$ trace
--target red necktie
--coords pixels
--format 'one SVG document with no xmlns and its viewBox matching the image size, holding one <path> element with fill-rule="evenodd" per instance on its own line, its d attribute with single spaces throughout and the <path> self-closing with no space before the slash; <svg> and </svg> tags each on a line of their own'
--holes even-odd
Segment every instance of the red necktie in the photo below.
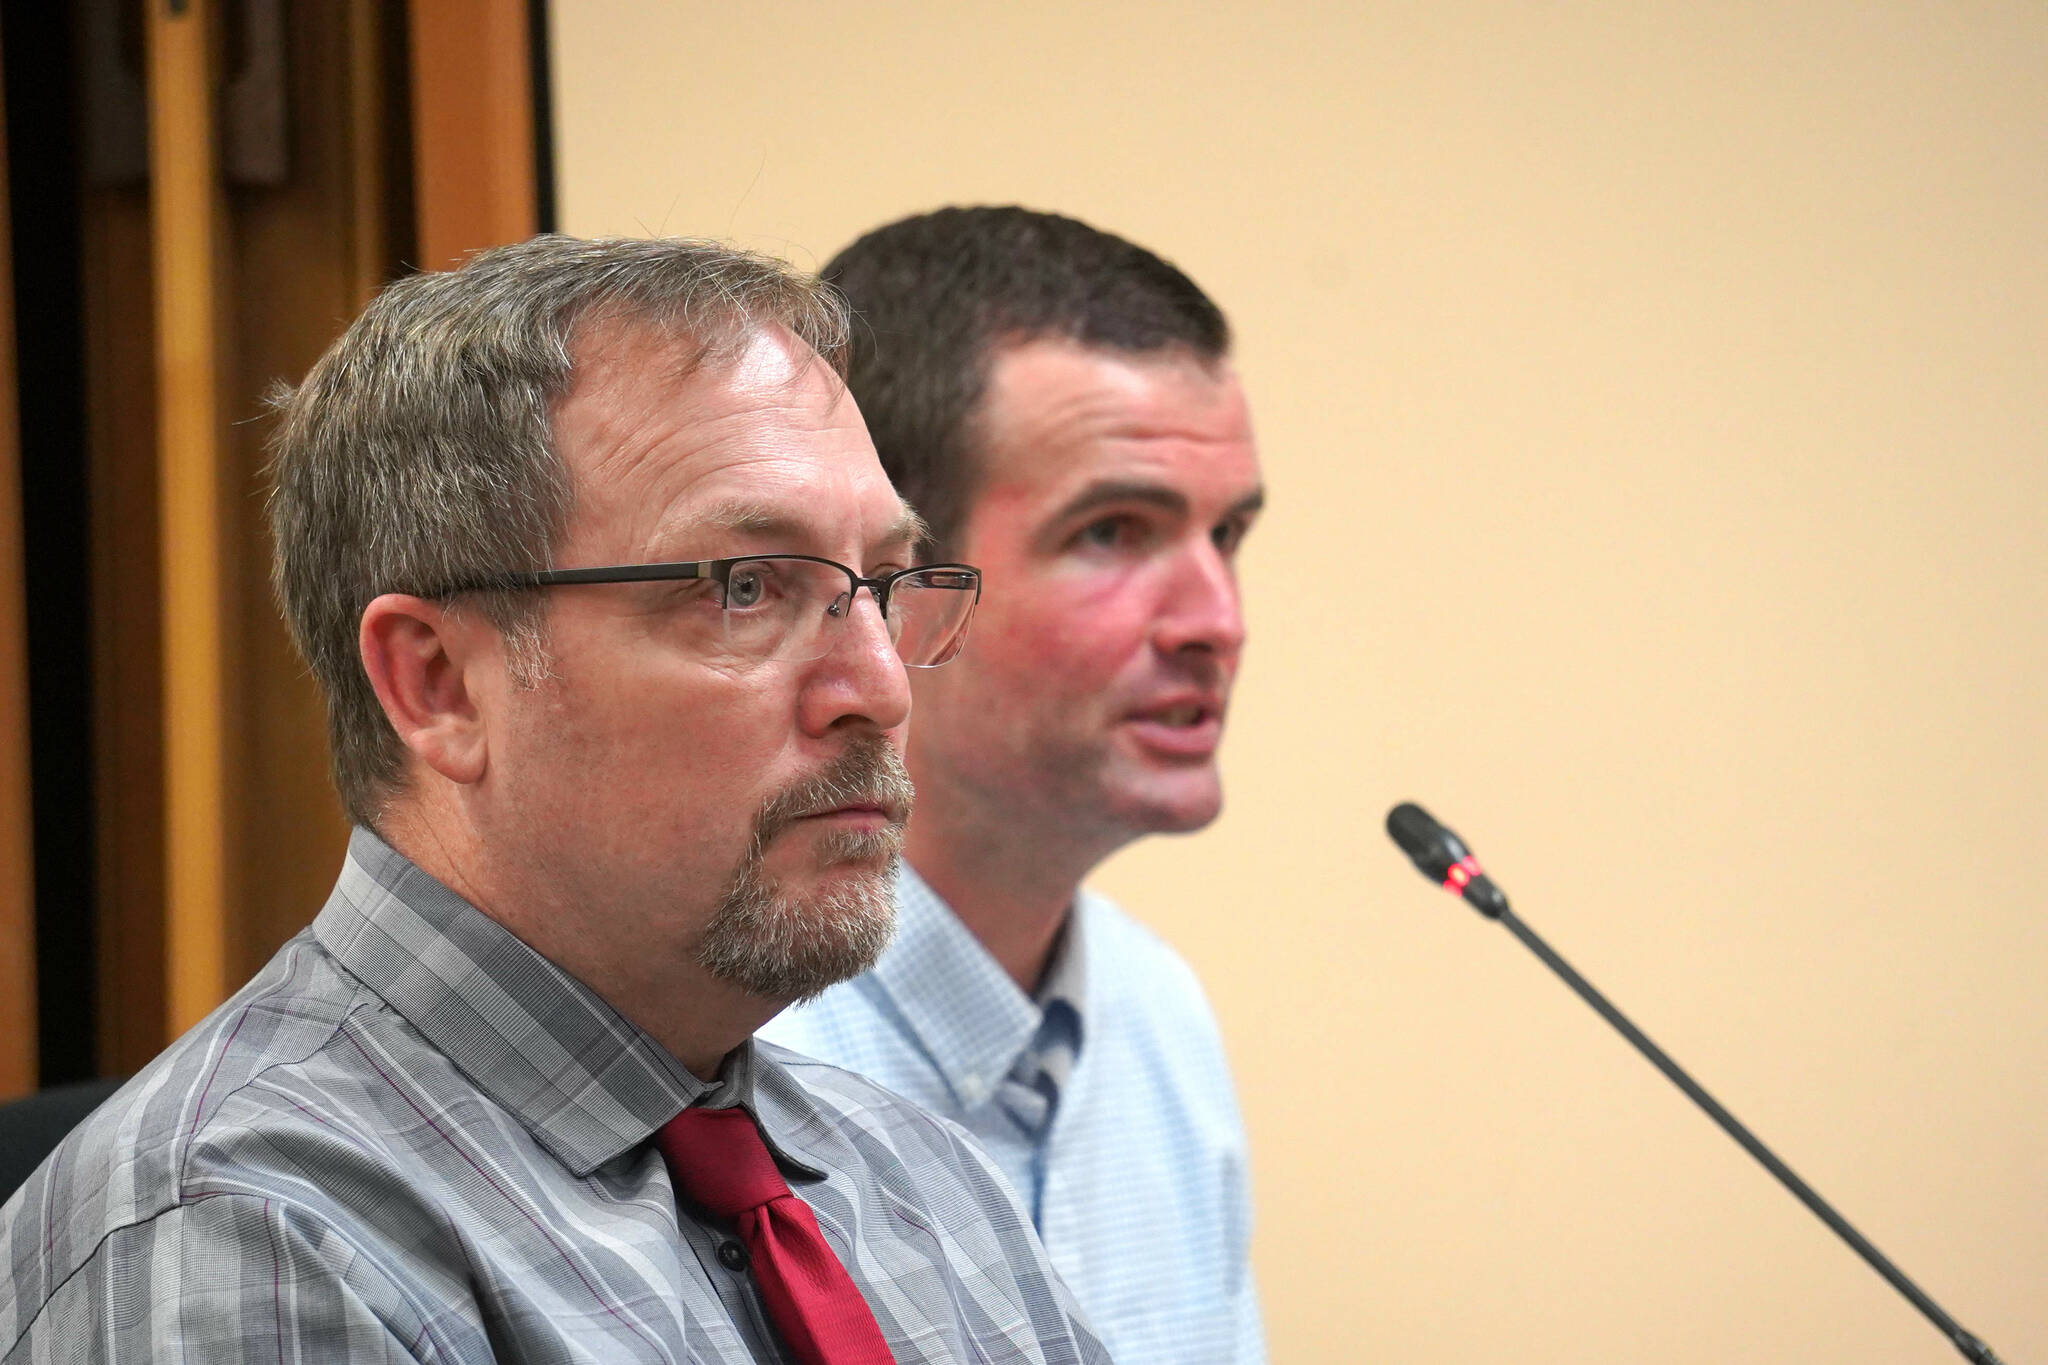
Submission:
<svg viewBox="0 0 2048 1365">
<path fill-rule="evenodd" d="M 677 1187 L 715 1216 L 734 1220 L 748 1250 L 755 1281 L 770 1318 L 792 1354 L 805 1365 L 893 1365 L 893 1359 L 870 1308 L 821 1233 L 811 1209 L 790 1192 L 749 1113 L 739 1108 L 685 1110 L 654 1134 Z"/>
</svg>

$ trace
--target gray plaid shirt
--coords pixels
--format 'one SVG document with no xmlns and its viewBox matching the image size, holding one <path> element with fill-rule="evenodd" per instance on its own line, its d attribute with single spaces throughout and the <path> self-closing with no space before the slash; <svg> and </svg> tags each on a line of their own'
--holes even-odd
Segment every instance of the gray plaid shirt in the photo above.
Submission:
<svg viewBox="0 0 2048 1365">
<path fill-rule="evenodd" d="M 315 921 L 233 998 L 165 1052 L 71 1136 L 0 1213 L 9 1271 L 0 1281 L 0 1355 L 8 1365 L 81 1360 L 776 1361 L 784 1359 L 729 1231 L 679 1209 L 651 1132 L 691 1103 L 745 1105 L 871 1306 L 897 1361 L 1105 1361 L 993 1163 L 957 1128 L 850 1074 L 765 1044 L 745 1044 L 708 1088 L 599 997 L 365 831 L 357 830 L 336 889 Z"/>
</svg>

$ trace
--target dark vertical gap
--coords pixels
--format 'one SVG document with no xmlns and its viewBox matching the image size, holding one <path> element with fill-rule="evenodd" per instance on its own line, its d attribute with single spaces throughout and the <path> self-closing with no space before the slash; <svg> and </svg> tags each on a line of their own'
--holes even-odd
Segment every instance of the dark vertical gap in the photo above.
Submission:
<svg viewBox="0 0 2048 1365">
<path fill-rule="evenodd" d="M 394 264 L 391 279 L 418 270 L 418 238 L 413 155 L 413 121 L 408 7 L 405 0 L 388 0 L 381 29 L 382 43 L 385 157 L 388 170 L 385 180 L 388 257 Z"/>
<path fill-rule="evenodd" d="M 96 866 L 88 455 L 85 431 L 78 119 L 70 6 L 35 0 L 10 0 L 1 7 L 17 343 L 27 619 L 40 1080 L 46 1086 L 93 1077 L 96 1066 Z"/>
<path fill-rule="evenodd" d="M 539 232 L 548 233 L 557 231 L 557 200 L 548 7 L 548 0 L 529 0 L 529 49 L 532 71 L 531 81 L 535 146 L 536 225 Z"/>
</svg>

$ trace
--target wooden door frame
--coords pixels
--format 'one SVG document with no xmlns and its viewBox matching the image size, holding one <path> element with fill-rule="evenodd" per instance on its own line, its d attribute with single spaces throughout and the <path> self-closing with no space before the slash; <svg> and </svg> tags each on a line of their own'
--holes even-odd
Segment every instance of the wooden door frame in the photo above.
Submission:
<svg viewBox="0 0 2048 1365">
<path fill-rule="evenodd" d="M 352 299 L 280 291 L 247 273 L 276 268 L 294 222 L 323 235 L 336 230 L 308 193 L 269 213 L 276 200 L 225 191 L 218 83 L 223 0 L 154 1 L 141 7 L 150 108 L 151 183 L 126 187 L 104 235 L 83 240 L 112 284 L 86 299 L 104 318 L 148 314 L 153 325 L 92 351 L 86 375 L 127 395 L 123 421 L 95 420 L 89 477 L 117 480 L 119 508 L 99 498 L 90 535 L 95 573 L 108 570 L 109 536 L 150 568 L 119 577 L 132 590 L 120 621 L 94 620 L 95 749 L 99 788 L 126 796 L 97 810 L 102 897 L 97 907 L 101 1068 L 129 1071 L 214 1005 L 317 904 L 300 885 L 281 895 L 266 875 L 283 865 L 243 846 L 252 807 L 306 832 L 294 871 L 313 867 L 304 852 L 340 836 L 324 776 L 316 702 L 278 633 L 261 579 L 268 546 L 254 523 L 255 389 L 302 373 L 321 327 L 336 327 L 400 266 L 449 266 L 473 250 L 530 236 L 552 209 L 546 145 L 545 8 L 536 0 L 349 0 L 344 65 L 360 81 L 348 103 L 352 225 L 341 228 L 354 257 Z M 28 766 L 26 593 L 14 368 L 0 363 L 0 1097 L 33 1088 L 37 1078 L 32 812 L 36 784 Z M 341 108 L 329 86 L 295 113 Z M 13 315 L 0 277 L 0 359 Z M 324 236 L 321 284 L 331 282 L 334 242 Z M 322 176 L 336 171 L 332 140 L 320 143 Z M 255 708 L 241 708 L 235 693 L 246 675 Z M 241 339 L 255 317 L 263 341 Z M 303 124 L 287 140 L 306 152 Z M 265 265 L 242 260 L 253 245 Z"/>
<path fill-rule="evenodd" d="M 543 229 L 542 208 L 552 209 L 551 186 L 543 186 L 542 173 L 552 159 L 546 153 L 545 6 L 538 0 L 415 0 L 408 8 L 418 266 L 426 270 L 447 270 L 476 249 L 523 240 Z"/>
</svg>

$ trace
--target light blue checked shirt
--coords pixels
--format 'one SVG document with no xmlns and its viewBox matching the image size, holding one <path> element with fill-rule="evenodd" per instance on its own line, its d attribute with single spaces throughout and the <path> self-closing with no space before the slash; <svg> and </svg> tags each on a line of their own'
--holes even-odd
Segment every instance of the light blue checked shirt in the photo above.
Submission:
<svg viewBox="0 0 2048 1365">
<path fill-rule="evenodd" d="M 1194 1365 L 1264 1361 L 1263 1335 L 1248 1255 L 1250 1208 L 1245 1138 L 1217 1026 L 1195 976 L 1171 948 L 1104 898 L 1082 891 L 1039 1001 L 1024 994 L 927 884 L 906 865 L 899 883 L 899 937 L 875 970 L 773 1020 L 762 1036 L 861 1073 L 969 1129 L 1024 1195 L 1053 1260 L 1118 1365 Z M 1043 1027 L 1061 999 L 1078 1015 L 1078 1050 L 1042 1131 L 1024 1088 L 1047 1041 L 1059 1070 L 1064 1032 Z"/>
<path fill-rule="evenodd" d="M 361 829 L 332 896 L 310 929 L 290 942 L 250 984 L 143 1070 L 65 1142 L 0 1212 L 0 1362 L 167 1361 L 661 1361 L 727 1365 L 785 1360 L 731 1228 L 680 1207 L 651 1133 L 688 1105 L 743 1105 L 869 1304 L 898 1363 L 1022 1361 L 1090 1365 L 1106 1361 L 1000 1177 L 966 1135 L 854 1075 L 750 1041 L 729 1056 L 717 1084 L 706 1086 L 592 991 Z"/>
</svg>

